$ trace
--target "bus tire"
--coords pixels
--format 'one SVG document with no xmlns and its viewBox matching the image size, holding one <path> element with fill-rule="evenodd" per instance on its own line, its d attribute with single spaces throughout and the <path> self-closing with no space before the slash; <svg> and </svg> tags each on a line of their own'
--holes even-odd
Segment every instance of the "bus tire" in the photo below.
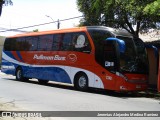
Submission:
<svg viewBox="0 0 160 120">
<path fill-rule="evenodd" d="M 16 71 L 16 80 L 21 81 L 28 81 L 29 79 L 25 77 L 23 77 L 23 71 L 21 67 L 18 67 Z"/>
<path fill-rule="evenodd" d="M 38 79 L 38 82 L 41 84 L 46 84 L 50 81 L 48 80 L 44 80 Z"/>
<path fill-rule="evenodd" d="M 80 73 L 76 75 L 75 78 L 74 83 L 74 87 L 78 90 L 83 91 L 87 91 L 88 89 L 88 78 L 86 74 L 84 73 Z"/>
</svg>

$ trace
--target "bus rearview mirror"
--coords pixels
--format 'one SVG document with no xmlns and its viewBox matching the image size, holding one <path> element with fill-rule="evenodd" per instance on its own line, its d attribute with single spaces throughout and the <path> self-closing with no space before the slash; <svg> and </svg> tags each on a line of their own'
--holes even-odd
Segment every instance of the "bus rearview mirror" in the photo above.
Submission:
<svg viewBox="0 0 160 120">
<path fill-rule="evenodd" d="M 125 42 L 123 40 L 116 38 L 108 38 L 105 40 L 110 41 L 116 41 L 114 42 L 118 43 L 119 49 L 121 53 L 124 53 L 125 51 L 126 46 L 125 48 Z"/>
</svg>

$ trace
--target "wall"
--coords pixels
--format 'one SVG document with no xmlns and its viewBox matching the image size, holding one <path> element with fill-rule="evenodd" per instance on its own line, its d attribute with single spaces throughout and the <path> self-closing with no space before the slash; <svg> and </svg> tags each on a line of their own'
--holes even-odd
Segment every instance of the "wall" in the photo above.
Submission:
<svg viewBox="0 0 160 120">
<path fill-rule="evenodd" d="M 159 57 L 155 55 L 155 52 L 153 48 L 147 48 L 148 55 L 149 61 L 149 86 L 152 87 L 157 87 L 158 75 L 157 69 L 158 65 L 157 63 L 158 63 L 157 59 L 158 61 L 157 57 Z"/>
<path fill-rule="evenodd" d="M 158 76 L 158 82 L 157 85 L 158 83 L 157 87 L 159 93 L 160 91 L 160 47 L 159 49 L 159 63 Z"/>
<path fill-rule="evenodd" d="M 3 46 L 5 38 L 0 36 L 0 65 L 1 65 L 2 53 Z"/>
</svg>

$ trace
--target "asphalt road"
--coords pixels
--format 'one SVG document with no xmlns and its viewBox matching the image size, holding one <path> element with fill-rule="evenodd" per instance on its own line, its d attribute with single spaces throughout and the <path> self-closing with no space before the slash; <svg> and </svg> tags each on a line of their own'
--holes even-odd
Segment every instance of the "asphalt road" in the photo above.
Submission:
<svg viewBox="0 0 160 120">
<path fill-rule="evenodd" d="M 33 80 L 29 82 L 25 82 L 17 81 L 16 82 L 15 77 L 6 75 L 1 73 L 0 74 L 0 99 L 3 100 L 10 101 L 14 104 L 26 110 L 37 111 L 160 111 L 160 101 L 152 98 L 143 97 L 124 94 L 112 93 L 108 93 L 105 91 L 93 90 L 88 91 L 90 92 L 82 92 L 74 90 L 73 86 L 60 85 L 50 82 L 46 85 L 41 85 L 36 81 L 38 80 Z M 97 118 L 97 120 L 102 119 L 104 119 L 104 118 Z M 152 118 L 156 120 L 160 119 L 158 118 Z M 109 118 L 110 120 L 115 119 L 113 118 Z M 84 118 L 88 120 L 90 118 Z M 64 118 L 66 119 L 64 120 L 69 119 L 69 118 Z M 126 117 L 122 120 L 127 119 Z M 80 119 L 82 118 L 78 118 L 76 119 Z M 105 120 L 107 120 L 107 118 L 106 117 Z M 131 119 L 135 119 L 137 118 L 133 118 Z M 73 119 L 74 120 L 74 118 L 70 118 Z"/>
</svg>

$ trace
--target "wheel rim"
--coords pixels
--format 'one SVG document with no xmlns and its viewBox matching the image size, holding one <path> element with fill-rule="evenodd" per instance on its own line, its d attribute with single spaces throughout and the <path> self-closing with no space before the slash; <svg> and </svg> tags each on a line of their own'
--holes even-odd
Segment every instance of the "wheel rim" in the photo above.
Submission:
<svg viewBox="0 0 160 120">
<path fill-rule="evenodd" d="M 85 77 L 83 76 L 82 75 L 79 79 L 79 86 L 82 88 L 86 87 L 87 81 Z"/>
<path fill-rule="evenodd" d="M 17 73 L 17 78 L 20 79 L 21 79 L 21 73 L 22 75 L 21 70 L 18 70 Z"/>
</svg>

